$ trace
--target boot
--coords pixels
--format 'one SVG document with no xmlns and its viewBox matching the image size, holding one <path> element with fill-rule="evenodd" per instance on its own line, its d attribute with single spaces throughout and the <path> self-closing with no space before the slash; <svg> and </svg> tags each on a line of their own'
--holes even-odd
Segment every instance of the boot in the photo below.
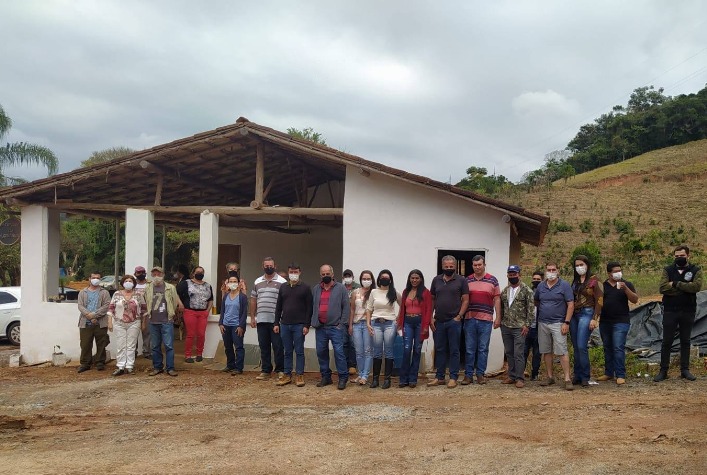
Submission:
<svg viewBox="0 0 707 475">
<path fill-rule="evenodd" d="M 386 389 L 390 388 L 391 384 L 391 377 L 393 369 L 394 361 L 393 359 L 386 359 L 385 362 L 385 378 L 384 382 L 382 386 L 382 389 Z"/>
<path fill-rule="evenodd" d="M 371 379 L 370 388 L 377 388 L 379 385 L 379 379 L 381 370 L 382 362 L 382 358 L 373 358 L 373 364 L 372 377 Z"/>
<path fill-rule="evenodd" d="M 658 374 L 654 377 L 653 381 L 656 382 L 660 382 L 668 378 L 667 370 L 661 369 Z"/>
</svg>

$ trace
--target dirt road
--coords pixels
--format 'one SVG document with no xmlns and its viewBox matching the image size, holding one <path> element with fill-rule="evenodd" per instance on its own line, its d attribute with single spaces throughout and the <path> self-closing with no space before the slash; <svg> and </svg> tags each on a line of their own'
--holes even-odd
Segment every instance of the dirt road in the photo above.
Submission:
<svg viewBox="0 0 707 475">
<path fill-rule="evenodd" d="M 495 380 L 484 386 L 474 385 L 450 390 L 443 387 L 381 390 L 350 385 L 345 391 L 315 388 L 317 374 L 307 374 L 305 388 L 275 388 L 272 382 L 255 382 L 253 372 L 234 377 L 193 364 L 174 379 L 165 375 L 147 376 L 147 360 L 141 360 L 138 375 L 113 378 L 108 371 L 76 374 L 75 368 L 21 368 L 0 370 L 0 473 L 226 473 L 269 474 L 273 473 L 350 474 L 516 473 L 611 474 L 675 473 L 698 474 L 707 473 L 707 377 L 691 383 L 674 378 L 658 385 L 634 377 L 622 388 L 610 382 L 569 393 L 554 385 L 545 389 L 532 382 L 523 389 L 508 387 Z"/>
</svg>

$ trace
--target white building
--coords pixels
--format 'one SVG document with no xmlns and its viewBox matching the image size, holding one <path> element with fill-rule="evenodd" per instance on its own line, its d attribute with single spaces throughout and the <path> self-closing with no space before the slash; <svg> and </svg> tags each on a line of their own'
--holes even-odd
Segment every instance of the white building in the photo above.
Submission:
<svg viewBox="0 0 707 475">
<path fill-rule="evenodd" d="M 80 355 L 77 304 L 47 302 L 47 297 L 57 293 L 60 241 L 59 212 L 126 221 L 125 269 L 153 265 L 155 224 L 200 230 L 199 262 L 206 269 L 206 282 L 222 282 L 226 261 L 239 260 L 243 276 L 251 284 L 260 273 L 263 256 L 273 256 L 282 267 L 292 260 L 302 265 L 304 282 L 316 283 L 320 264 L 332 263 L 338 276 L 345 267 L 354 271 L 390 269 L 401 291 L 409 271 L 416 267 L 424 273 L 427 286 L 439 271 L 440 257 L 448 253 L 460 257 L 460 273 L 471 274 L 470 257 L 481 252 L 487 257 L 487 271 L 497 276 L 504 286 L 506 266 L 519 260 L 521 242 L 539 246 L 546 232 L 549 218 L 506 203 L 286 135 L 240 118 L 235 124 L 176 141 L 105 163 L 2 190 L 0 199 L 22 208 L 22 325 L 21 352 L 23 363 L 32 364 L 50 360 L 55 344 L 76 361 Z M 500 331 L 494 330 L 488 371 L 500 369 L 503 359 Z M 204 357 L 213 356 L 220 337 L 216 324 L 218 317 L 212 315 Z M 256 343 L 256 331 L 246 331 L 246 343 Z M 306 346 L 314 347 L 314 336 L 308 335 Z M 424 345 L 430 363 L 431 344 Z"/>
</svg>

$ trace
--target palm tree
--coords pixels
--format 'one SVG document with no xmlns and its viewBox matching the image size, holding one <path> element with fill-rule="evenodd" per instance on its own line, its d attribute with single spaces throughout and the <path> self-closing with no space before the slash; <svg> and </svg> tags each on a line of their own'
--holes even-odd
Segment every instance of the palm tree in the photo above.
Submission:
<svg viewBox="0 0 707 475">
<path fill-rule="evenodd" d="M 53 175 L 57 173 L 58 169 L 58 160 L 52 151 L 47 148 L 39 145 L 19 142 L 17 143 L 8 143 L 4 146 L 0 146 L 0 187 L 5 186 L 13 185 L 26 182 L 26 180 L 16 177 L 8 177 L 3 174 L 2 168 L 7 165 L 30 164 L 42 165 L 46 167 L 49 175 Z M 9 116 L 7 116 L 1 104 L 0 106 L 0 140 L 3 140 L 12 126 L 12 122 Z"/>
</svg>

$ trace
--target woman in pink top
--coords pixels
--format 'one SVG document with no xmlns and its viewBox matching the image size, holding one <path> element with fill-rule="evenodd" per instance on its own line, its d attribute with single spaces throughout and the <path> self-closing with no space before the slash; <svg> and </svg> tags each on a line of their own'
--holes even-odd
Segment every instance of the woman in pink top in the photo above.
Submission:
<svg viewBox="0 0 707 475">
<path fill-rule="evenodd" d="M 433 306 L 431 292 L 424 286 L 424 276 L 420 270 L 414 269 L 409 273 L 406 288 L 403 292 L 397 322 L 397 327 L 402 329 L 403 343 L 403 358 L 399 376 L 399 387 L 416 387 L 423 341 L 428 338 Z"/>
<path fill-rule="evenodd" d="M 145 328 L 147 309 L 143 295 L 135 291 L 136 279 L 131 275 L 126 275 L 119 281 L 124 290 L 117 290 L 111 300 L 108 311 L 108 331 L 115 332 L 117 353 L 116 358 L 117 369 L 111 375 L 118 376 L 127 373 L 134 374 L 135 352 L 140 332 Z"/>
</svg>

